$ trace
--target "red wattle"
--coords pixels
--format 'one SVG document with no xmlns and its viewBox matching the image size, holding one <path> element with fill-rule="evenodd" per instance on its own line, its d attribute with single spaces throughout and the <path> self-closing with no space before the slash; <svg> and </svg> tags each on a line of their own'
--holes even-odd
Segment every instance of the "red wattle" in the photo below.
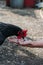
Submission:
<svg viewBox="0 0 43 65">
<path fill-rule="evenodd" d="M 27 30 L 22 30 L 22 32 L 20 31 L 19 30 L 17 38 L 20 39 L 23 37 L 26 37 L 27 33 Z"/>
</svg>

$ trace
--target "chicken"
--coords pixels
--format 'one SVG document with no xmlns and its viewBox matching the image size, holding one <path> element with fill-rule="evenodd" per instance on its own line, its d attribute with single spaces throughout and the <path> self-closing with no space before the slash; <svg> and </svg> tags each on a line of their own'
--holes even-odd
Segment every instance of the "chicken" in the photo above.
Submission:
<svg viewBox="0 0 43 65">
<path fill-rule="evenodd" d="M 20 28 L 20 27 L 10 24 L 8 24 L 0 22 L 0 44 L 1 46 L 7 37 L 15 35 L 16 36 L 19 38 L 23 37 L 21 38 L 23 38 L 27 35 L 26 34 L 27 31 Z"/>
</svg>

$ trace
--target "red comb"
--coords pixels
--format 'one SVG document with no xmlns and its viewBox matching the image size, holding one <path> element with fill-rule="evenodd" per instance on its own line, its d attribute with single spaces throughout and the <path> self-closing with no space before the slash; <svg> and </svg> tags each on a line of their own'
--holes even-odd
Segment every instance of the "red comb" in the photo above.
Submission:
<svg viewBox="0 0 43 65">
<path fill-rule="evenodd" d="M 23 31 L 19 31 L 18 34 L 17 38 L 20 39 L 23 37 L 26 37 L 27 33 L 27 30 L 21 30 Z"/>
</svg>

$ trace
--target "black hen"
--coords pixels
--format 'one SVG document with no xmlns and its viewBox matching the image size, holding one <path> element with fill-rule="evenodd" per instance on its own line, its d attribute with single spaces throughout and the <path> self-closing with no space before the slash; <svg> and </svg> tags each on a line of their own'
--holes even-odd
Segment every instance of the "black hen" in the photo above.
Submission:
<svg viewBox="0 0 43 65">
<path fill-rule="evenodd" d="M 11 24 L 1 23 L 0 24 L 0 45 L 2 45 L 6 38 L 13 35 L 18 36 L 18 33 L 19 31 L 22 32 L 22 29 L 19 27 Z"/>
</svg>

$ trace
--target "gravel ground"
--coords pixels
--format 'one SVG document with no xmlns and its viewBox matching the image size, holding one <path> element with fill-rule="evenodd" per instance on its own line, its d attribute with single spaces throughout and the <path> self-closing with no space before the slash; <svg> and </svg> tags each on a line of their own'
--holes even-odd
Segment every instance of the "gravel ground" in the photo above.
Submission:
<svg viewBox="0 0 43 65">
<path fill-rule="evenodd" d="M 42 12 L 41 10 L 29 8 L 30 9 L 13 9 L 9 7 L 6 7 L 5 5 L 5 1 L 0 1 L 0 22 L 3 22 L 12 24 L 17 25 L 24 29 L 28 29 L 28 35 L 26 35 L 34 39 L 42 39 L 43 37 L 43 19 L 42 15 L 43 11 Z M 0 65 L 43 65 L 43 49 L 39 48 L 32 48 L 19 46 L 15 44 L 9 42 L 7 38 L 2 46 L 0 46 Z M 40 15 L 40 11 L 41 11 L 41 13 Z"/>
</svg>

